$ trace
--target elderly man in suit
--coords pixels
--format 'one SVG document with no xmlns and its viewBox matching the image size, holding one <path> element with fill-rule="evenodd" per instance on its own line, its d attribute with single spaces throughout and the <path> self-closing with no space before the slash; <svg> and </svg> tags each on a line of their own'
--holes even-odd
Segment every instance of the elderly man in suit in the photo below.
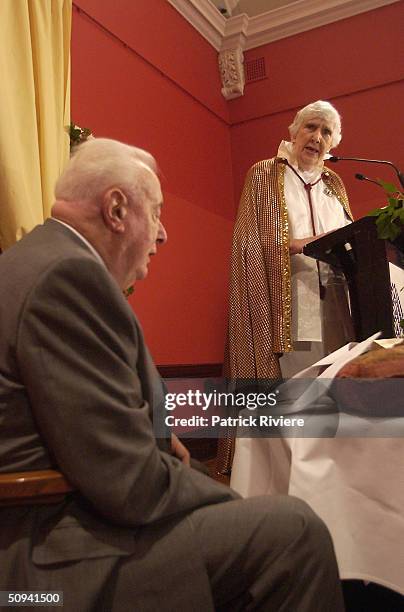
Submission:
<svg viewBox="0 0 404 612">
<path fill-rule="evenodd" d="M 325 526 L 304 503 L 294 498 L 270 497 L 241 500 L 236 493 L 190 467 L 187 449 L 174 437 L 172 449 L 156 444 L 150 413 L 164 398 L 161 381 L 146 347 L 140 326 L 122 293 L 131 283 L 146 277 L 151 258 L 168 237 L 161 221 L 162 194 L 153 157 L 144 151 L 112 140 L 96 139 L 80 145 L 57 184 L 52 217 L 0 256 L 0 472 L 57 468 L 67 477 L 76 490 L 59 503 L 0 509 L 0 590 L 63 591 L 65 611 L 171 611 L 246 610 L 331 611 L 343 609 L 333 548 Z"/>
</svg>

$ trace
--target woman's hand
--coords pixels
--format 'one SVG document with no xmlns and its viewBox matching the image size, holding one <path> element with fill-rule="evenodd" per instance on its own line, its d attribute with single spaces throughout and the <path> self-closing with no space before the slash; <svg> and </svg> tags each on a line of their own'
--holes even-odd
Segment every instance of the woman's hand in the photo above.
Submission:
<svg viewBox="0 0 404 612">
<path fill-rule="evenodd" d="M 318 235 L 299 239 L 291 239 L 289 245 L 289 251 L 290 255 L 300 254 L 303 253 L 303 248 L 308 244 L 313 241 L 318 239 L 330 232 L 326 232 Z"/>
<path fill-rule="evenodd" d="M 289 251 L 290 255 L 300 254 L 303 252 L 303 248 L 309 241 L 310 243 L 310 238 L 304 238 L 302 239 L 291 239 L 289 245 Z"/>
</svg>

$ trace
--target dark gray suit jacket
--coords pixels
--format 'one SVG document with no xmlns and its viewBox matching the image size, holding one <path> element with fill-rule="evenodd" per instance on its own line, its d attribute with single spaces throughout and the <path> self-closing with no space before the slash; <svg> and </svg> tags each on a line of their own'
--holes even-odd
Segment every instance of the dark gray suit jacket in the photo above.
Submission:
<svg viewBox="0 0 404 612">
<path fill-rule="evenodd" d="M 67 228 L 51 219 L 0 256 L 0 472 L 55 468 L 63 472 L 79 492 L 62 504 L 0 511 L 0 589 L 60 588 L 64 590 L 65 610 L 99 609 L 100 601 L 116 602 L 105 609 L 161 610 L 188 609 L 210 610 L 211 600 L 207 577 L 192 528 L 185 517 L 195 508 L 234 499 L 235 493 L 190 468 L 157 447 L 150 417 L 153 406 L 163 401 L 161 381 L 145 345 L 139 324 L 111 275 L 81 240 Z"/>
</svg>

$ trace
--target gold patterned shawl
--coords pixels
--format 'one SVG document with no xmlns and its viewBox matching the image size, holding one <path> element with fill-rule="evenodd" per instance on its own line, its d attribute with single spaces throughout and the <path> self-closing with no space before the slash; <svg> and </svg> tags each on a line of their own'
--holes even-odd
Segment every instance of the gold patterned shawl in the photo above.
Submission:
<svg viewBox="0 0 404 612">
<path fill-rule="evenodd" d="M 285 162 L 281 157 L 257 162 L 248 172 L 242 194 L 234 230 L 231 262 L 228 339 L 225 358 L 225 374 L 231 378 L 267 379 L 280 377 L 279 353 L 292 351 L 291 332 L 291 292 L 288 217 L 284 193 Z M 322 177 L 329 190 L 336 196 L 351 219 L 352 217 L 345 188 L 339 176 L 325 167 Z"/>
</svg>

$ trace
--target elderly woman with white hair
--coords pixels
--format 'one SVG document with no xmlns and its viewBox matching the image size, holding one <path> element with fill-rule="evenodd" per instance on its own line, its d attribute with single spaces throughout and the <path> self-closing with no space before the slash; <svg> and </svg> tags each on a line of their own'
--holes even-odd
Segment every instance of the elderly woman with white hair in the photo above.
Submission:
<svg viewBox="0 0 404 612">
<path fill-rule="evenodd" d="M 343 278 L 328 266 L 303 255 L 303 247 L 309 242 L 326 233 L 346 225 L 352 218 L 344 185 L 338 175 L 323 165 L 326 155 L 341 141 L 341 123 L 339 114 L 329 102 L 317 101 L 300 110 L 289 128 L 291 142 L 282 141 L 276 157 L 255 163 L 247 174 L 234 231 L 231 272 L 229 328 L 226 359 L 227 375 L 233 379 L 271 379 L 290 376 L 351 340 L 351 326 Z"/>
</svg>

